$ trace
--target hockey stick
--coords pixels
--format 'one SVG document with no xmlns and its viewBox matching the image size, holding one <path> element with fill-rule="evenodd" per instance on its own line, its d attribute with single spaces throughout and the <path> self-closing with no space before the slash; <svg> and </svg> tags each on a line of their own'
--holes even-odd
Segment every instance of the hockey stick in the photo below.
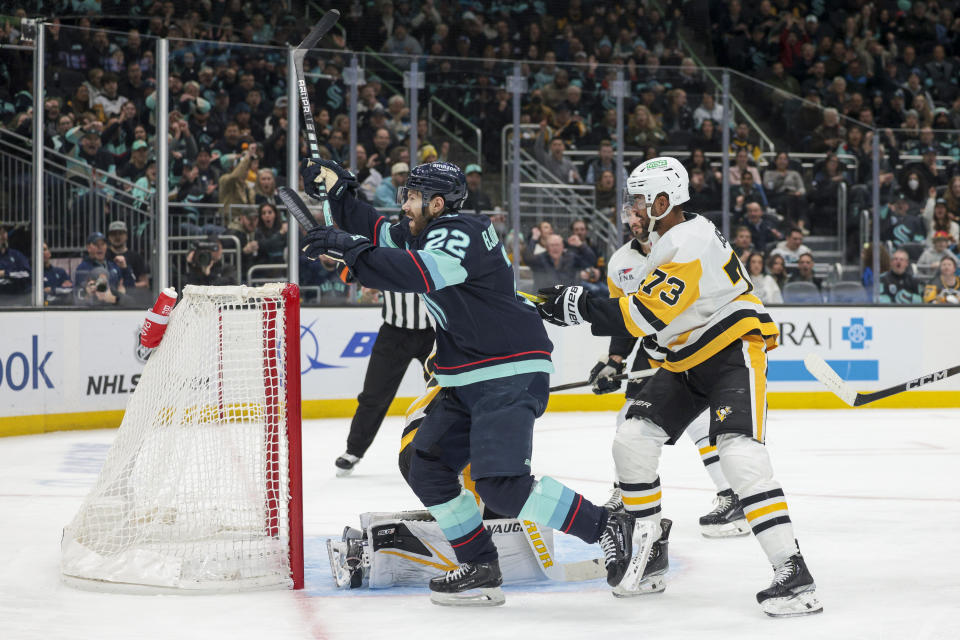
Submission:
<svg viewBox="0 0 960 640">
<path fill-rule="evenodd" d="M 319 226 L 319 224 L 309 210 L 309 208 L 297 192 L 285 186 L 278 186 L 277 191 L 278 195 L 286 207 L 288 211 L 296 220 L 305 231 L 309 231 Z"/>
<path fill-rule="evenodd" d="M 652 376 L 656 373 L 657 369 L 648 369 L 637 371 L 615 375 L 610 378 L 613 380 L 628 380 L 641 379 Z M 588 380 L 579 382 L 567 383 L 549 388 L 550 393 L 571 389 L 592 385 L 593 380 Z"/>
<path fill-rule="evenodd" d="M 303 61 L 307 52 L 317 44 L 335 24 L 341 15 L 337 9 L 330 9 L 322 18 L 293 52 L 293 59 L 307 139 L 307 144 L 310 160 L 316 163 L 320 162 L 319 145 L 312 110 L 307 90 L 303 68 Z M 318 188 L 325 226 L 331 226 L 333 221 L 327 196 L 325 185 L 321 183 Z"/>
<path fill-rule="evenodd" d="M 536 304 L 543 303 L 546 299 L 543 297 L 538 295 L 532 294 L 527 293 L 522 291 L 516 291 L 517 294 Z"/>
<path fill-rule="evenodd" d="M 821 356 L 811 353 L 804 357 L 804 363 L 809 372 L 813 375 L 831 391 L 849 405 L 853 407 L 857 407 L 941 380 L 960 373 L 960 365 L 937 371 L 885 389 L 870 393 L 858 393 L 834 371 Z"/>
</svg>

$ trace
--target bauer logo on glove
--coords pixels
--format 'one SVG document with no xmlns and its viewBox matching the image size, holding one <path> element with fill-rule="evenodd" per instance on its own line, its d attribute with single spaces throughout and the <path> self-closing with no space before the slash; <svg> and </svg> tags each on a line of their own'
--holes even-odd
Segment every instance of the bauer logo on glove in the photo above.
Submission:
<svg viewBox="0 0 960 640">
<path fill-rule="evenodd" d="M 545 300 L 537 305 L 538 312 L 543 320 L 559 326 L 570 326 L 582 324 L 585 320 L 584 312 L 586 297 L 583 287 L 555 285 L 551 287 L 540 289 L 537 293 Z"/>
</svg>

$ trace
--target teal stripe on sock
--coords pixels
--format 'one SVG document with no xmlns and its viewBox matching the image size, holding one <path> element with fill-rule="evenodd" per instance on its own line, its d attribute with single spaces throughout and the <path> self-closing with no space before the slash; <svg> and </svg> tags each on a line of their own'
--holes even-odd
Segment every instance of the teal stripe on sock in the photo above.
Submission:
<svg viewBox="0 0 960 640">
<path fill-rule="evenodd" d="M 532 521 L 556 529 L 561 528 L 575 497 L 575 492 L 550 477 L 544 476 L 535 486 L 519 514 L 517 519 Z"/>
<path fill-rule="evenodd" d="M 427 507 L 443 531 L 448 540 L 455 540 L 473 531 L 482 525 L 482 518 L 473 495 L 464 489 L 459 496 L 443 504 Z"/>
</svg>

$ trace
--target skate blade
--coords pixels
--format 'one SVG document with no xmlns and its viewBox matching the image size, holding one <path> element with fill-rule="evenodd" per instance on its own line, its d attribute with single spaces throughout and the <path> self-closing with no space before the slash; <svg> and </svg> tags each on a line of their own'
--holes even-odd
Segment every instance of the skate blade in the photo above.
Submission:
<svg viewBox="0 0 960 640">
<path fill-rule="evenodd" d="M 345 477 L 351 475 L 355 468 L 355 466 L 349 469 L 342 469 L 338 467 L 336 469 L 336 477 Z"/>
<path fill-rule="evenodd" d="M 629 590 L 622 587 L 622 583 L 613 589 L 612 594 L 618 598 L 628 598 L 663 592 L 665 589 L 665 582 L 663 574 L 655 576 L 649 576 L 640 583 L 635 589 Z"/>
<path fill-rule="evenodd" d="M 654 537 L 654 523 L 647 521 L 637 521 L 635 525 L 633 535 L 633 554 L 624 576 L 614 590 L 615 596 L 618 592 L 623 598 L 628 594 L 638 591 L 643 580 L 643 573 L 649 558 L 650 550 L 658 537 Z M 659 534 L 659 526 L 657 528 Z"/>
<path fill-rule="evenodd" d="M 823 607 L 817 598 L 815 590 L 809 590 L 789 597 L 771 598 L 760 604 L 762 610 L 770 617 L 792 617 L 822 613 Z"/>
<path fill-rule="evenodd" d="M 487 607 L 503 605 L 505 602 L 505 595 L 500 587 L 495 587 L 491 588 L 484 588 L 474 589 L 458 593 L 453 593 L 431 592 L 430 598 L 432 603 L 441 606 Z"/>
<path fill-rule="evenodd" d="M 721 525 L 700 525 L 702 537 L 710 538 L 721 538 L 742 536 L 751 533 L 751 529 L 745 518 L 733 522 Z"/>
</svg>

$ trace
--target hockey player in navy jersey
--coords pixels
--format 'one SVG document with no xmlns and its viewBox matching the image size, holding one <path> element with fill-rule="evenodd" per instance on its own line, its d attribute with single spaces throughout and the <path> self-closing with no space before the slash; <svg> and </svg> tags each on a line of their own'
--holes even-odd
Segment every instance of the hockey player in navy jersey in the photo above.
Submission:
<svg viewBox="0 0 960 640">
<path fill-rule="evenodd" d="M 364 286 L 384 290 L 419 293 L 435 320 L 437 331 L 436 379 L 444 388 L 437 404 L 417 430 L 408 479 L 413 490 L 435 518 L 455 551 L 460 567 L 430 581 L 431 599 L 439 605 L 494 605 L 504 603 L 497 552 L 472 495 L 462 490 L 457 473 L 470 461 L 477 492 L 490 508 L 503 515 L 536 522 L 602 546 L 610 585 L 618 585 L 631 559 L 633 519 L 626 513 L 611 514 L 549 476 L 536 480 L 531 474 L 532 432 L 535 419 L 544 412 L 548 397 L 552 347 L 535 308 L 517 296 L 511 264 L 489 218 L 459 212 L 466 195 L 466 179 L 459 167 L 442 161 L 417 166 L 397 194 L 405 217 L 393 225 L 372 207 L 353 196 L 354 176 L 334 162 L 307 163 L 302 172 L 308 195 L 320 198 L 319 187 L 325 186 L 337 228 L 321 227 L 308 232 L 303 251 L 312 259 L 325 254 L 345 262 Z"/>
</svg>

